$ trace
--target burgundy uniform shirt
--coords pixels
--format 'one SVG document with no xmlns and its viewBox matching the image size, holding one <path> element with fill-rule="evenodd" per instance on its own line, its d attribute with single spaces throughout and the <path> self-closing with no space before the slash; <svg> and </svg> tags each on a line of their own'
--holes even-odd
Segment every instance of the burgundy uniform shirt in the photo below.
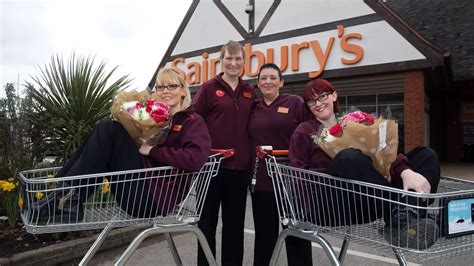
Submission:
<svg viewBox="0 0 474 266">
<path fill-rule="evenodd" d="M 303 101 L 299 96 L 286 94 L 282 94 L 277 97 L 269 106 L 262 99 L 258 101 L 253 110 L 251 116 L 248 130 L 252 147 L 251 153 L 252 161 L 252 176 L 254 171 L 256 154 L 255 151 L 255 146 L 270 145 L 276 150 L 288 150 L 292 133 L 301 122 L 306 120 L 308 115 Z M 273 191 L 273 187 L 271 179 L 268 175 L 264 159 L 260 159 L 257 171 L 257 176 L 256 190 Z"/>
<path fill-rule="evenodd" d="M 146 168 L 170 165 L 188 171 L 198 171 L 207 160 L 210 152 L 211 142 L 206 125 L 202 117 L 197 114 L 190 107 L 188 109 L 177 113 L 173 116 L 171 128 L 164 143 L 151 149 L 149 156 L 144 156 L 144 163 Z"/>
<path fill-rule="evenodd" d="M 319 127 L 322 125 L 316 120 L 309 120 L 300 124 L 293 133 L 290 143 L 289 155 L 291 166 L 304 169 L 321 172 L 324 172 L 331 160 L 331 158 L 312 140 L 317 137 Z"/>
<path fill-rule="evenodd" d="M 221 167 L 225 169 L 244 170 L 248 170 L 250 165 L 250 145 L 247 131 L 248 123 L 252 107 L 256 98 L 255 89 L 250 85 L 239 78 L 239 82 L 237 87 L 234 91 L 222 78 L 223 72 L 201 86 L 194 98 L 194 108 L 204 119 L 207 125 L 212 142 L 212 147 L 216 149 L 235 149 L 235 155 L 222 161 Z"/>
<path fill-rule="evenodd" d="M 211 142 L 204 120 L 190 108 L 177 113 L 173 116 L 171 128 L 164 143 L 151 149 L 149 156 L 143 156 L 145 168 L 164 166 L 170 165 L 183 170 L 193 172 L 199 171 L 202 166 L 207 160 L 210 152 Z M 191 180 L 185 176 L 181 175 L 167 178 L 154 178 L 147 181 L 161 214 L 165 215 L 174 209 L 175 205 L 183 200 L 190 188 L 191 184 Z"/>
<path fill-rule="evenodd" d="M 318 172 L 324 172 L 332 159 L 312 140 L 317 137 L 321 124 L 316 120 L 308 120 L 297 127 L 291 138 L 290 145 L 289 155 L 291 166 Z M 391 170 L 392 182 L 399 177 L 402 171 L 409 168 L 408 165 L 408 160 L 406 156 L 402 154 L 399 154 L 391 166 Z"/>
</svg>

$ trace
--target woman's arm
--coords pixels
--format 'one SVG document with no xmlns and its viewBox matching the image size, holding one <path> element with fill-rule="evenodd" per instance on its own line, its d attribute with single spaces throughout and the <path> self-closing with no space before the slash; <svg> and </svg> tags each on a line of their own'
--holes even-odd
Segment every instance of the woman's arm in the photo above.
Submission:
<svg viewBox="0 0 474 266">
<path fill-rule="evenodd" d="M 149 156 L 166 165 L 170 165 L 187 171 L 198 171 L 207 160 L 211 149 L 211 142 L 207 128 L 207 127 L 203 119 L 199 116 L 197 116 L 188 119 L 187 123 L 183 127 L 181 134 L 184 134 L 181 140 L 181 144 L 179 147 L 159 146 L 150 148 L 142 145 L 140 152 L 145 156 L 148 149 L 149 153 Z"/>
<path fill-rule="evenodd" d="M 392 164 L 390 173 L 391 173 L 392 182 L 397 182 L 396 178 L 401 178 L 403 185 L 403 189 L 408 191 L 409 190 L 414 190 L 421 193 L 430 193 L 431 189 L 430 184 L 426 178 L 420 174 L 410 169 L 408 157 L 403 154 L 399 154 L 396 159 Z"/>
<path fill-rule="evenodd" d="M 299 126 L 293 134 L 290 141 L 289 156 L 291 166 L 304 169 L 311 169 L 311 160 L 310 162 L 311 154 L 311 148 L 312 144 L 309 136 L 303 132 L 299 130 L 300 128 Z"/>
<path fill-rule="evenodd" d="M 403 189 L 408 191 L 408 190 L 412 189 L 416 191 L 416 192 L 425 193 L 430 193 L 431 189 L 430 183 L 428 181 L 424 176 L 410 169 L 405 169 L 407 170 L 402 171 L 401 175 L 400 175 L 403 181 Z"/>
<path fill-rule="evenodd" d="M 208 106 L 207 100 L 206 89 L 207 88 L 205 84 L 203 84 L 196 93 L 193 100 L 193 107 L 197 113 L 203 117 L 206 117 L 207 111 L 209 107 Z"/>
</svg>

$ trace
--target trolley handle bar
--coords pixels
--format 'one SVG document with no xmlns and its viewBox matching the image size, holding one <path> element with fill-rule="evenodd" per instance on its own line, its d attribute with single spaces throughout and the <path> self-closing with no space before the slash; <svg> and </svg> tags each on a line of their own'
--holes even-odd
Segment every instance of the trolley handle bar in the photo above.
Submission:
<svg viewBox="0 0 474 266">
<path fill-rule="evenodd" d="M 235 150 L 233 149 L 211 149 L 210 152 L 213 155 L 220 155 L 226 158 L 227 158 L 231 157 L 235 155 Z"/>
<path fill-rule="evenodd" d="M 267 156 L 267 155 L 278 156 L 283 156 L 287 157 L 288 155 L 288 150 L 274 150 L 272 146 L 257 146 L 256 149 L 256 153 L 257 157 L 261 159 Z"/>
</svg>

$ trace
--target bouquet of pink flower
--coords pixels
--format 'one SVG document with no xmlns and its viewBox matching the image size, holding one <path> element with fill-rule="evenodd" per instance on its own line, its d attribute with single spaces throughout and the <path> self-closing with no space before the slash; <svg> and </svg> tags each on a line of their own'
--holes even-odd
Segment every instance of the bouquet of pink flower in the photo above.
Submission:
<svg viewBox="0 0 474 266">
<path fill-rule="evenodd" d="M 390 167 L 397 157 L 398 139 L 398 124 L 393 120 L 380 118 L 376 119 L 373 115 L 365 113 L 361 111 L 355 111 L 347 114 L 338 119 L 338 122 L 330 128 L 324 128 L 314 141 L 333 159 L 340 151 L 349 148 L 360 149 L 363 153 L 371 158 L 374 166 L 378 171 L 390 181 Z"/>
<path fill-rule="evenodd" d="M 155 95 L 151 94 L 147 91 L 136 92 L 136 91 L 129 92 L 123 91 L 119 91 L 115 97 L 112 109 L 112 115 L 114 119 L 122 124 L 136 144 L 139 146 L 145 142 L 150 145 L 155 146 L 164 142 L 168 134 L 171 122 L 169 111 L 169 107 L 164 103 L 159 101 L 159 98 Z"/>
</svg>

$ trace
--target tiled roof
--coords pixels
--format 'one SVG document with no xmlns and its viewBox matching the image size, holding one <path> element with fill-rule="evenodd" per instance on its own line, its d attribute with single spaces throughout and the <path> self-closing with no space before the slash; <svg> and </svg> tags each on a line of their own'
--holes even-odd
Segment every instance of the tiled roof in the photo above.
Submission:
<svg viewBox="0 0 474 266">
<path fill-rule="evenodd" d="M 408 24 L 430 42 L 451 54 L 451 64 L 454 80 L 474 80 L 474 0 L 387 0 L 386 4 L 392 9 Z"/>
</svg>

